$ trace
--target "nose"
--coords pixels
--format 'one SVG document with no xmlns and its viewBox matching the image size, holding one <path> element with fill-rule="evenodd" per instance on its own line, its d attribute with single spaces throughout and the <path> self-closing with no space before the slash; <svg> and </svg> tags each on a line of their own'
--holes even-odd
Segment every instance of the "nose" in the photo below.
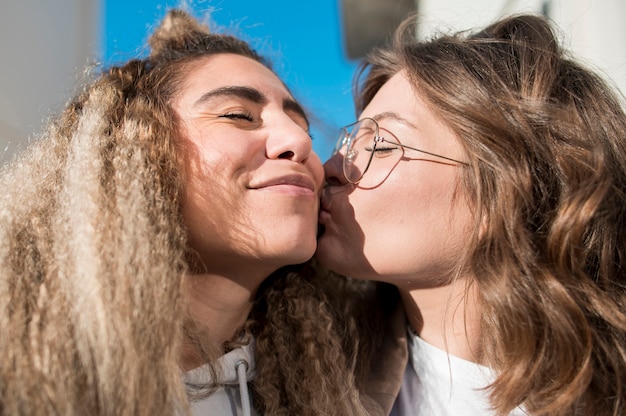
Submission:
<svg viewBox="0 0 626 416">
<path fill-rule="evenodd" d="M 343 161 L 344 155 L 336 151 L 324 164 L 324 168 L 325 180 L 328 186 L 340 186 L 344 185 L 348 182 L 343 172 Z"/>
<path fill-rule="evenodd" d="M 270 133 L 266 145 L 266 153 L 268 158 L 273 159 L 286 159 L 301 163 L 307 160 L 312 152 L 312 140 L 310 135 L 300 125 L 286 115 L 274 128 Z"/>
</svg>

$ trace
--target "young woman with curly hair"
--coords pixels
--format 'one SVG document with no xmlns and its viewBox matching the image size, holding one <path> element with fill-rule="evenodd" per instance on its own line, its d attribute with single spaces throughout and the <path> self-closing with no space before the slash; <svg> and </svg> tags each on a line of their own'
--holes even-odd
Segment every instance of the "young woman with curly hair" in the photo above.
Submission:
<svg viewBox="0 0 626 416">
<path fill-rule="evenodd" d="M 612 86 L 562 50 L 552 25 L 541 16 L 521 15 L 504 18 L 480 31 L 445 35 L 418 42 L 409 23 L 400 29 L 393 47 L 373 52 L 364 64 L 357 97 L 358 122 L 343 130 L 334 155 L 325 165 L 327 185 L 323 193 L 320 220 L 325 230 L 318 242 L 317 258 L 324 267 L 354 278 L 382 282 L 375 287 L 364 318 L 362 364 L 370 372 L 361 389 L 378 399 L 377 414 L 408 415 L 626 415 L 626 118 L 623 102 Z M 372 306 L 378 290 L 379 308 Z"/>
<path fill-rule="evenodd" d="M 285 266 L 303 263 L 313 255 L 316 245 L 318 199 L 323 177 L 322 164 L 313 151 L 305 112 L 264 60 L 243 41 L 227 35 L 212 33 L 183 10 L 171 10 L 149 40 L 151 55 L 109 69 L 96 76 L 32 145 L 2 170 L 0 177 L 0 356 L 0 415 L 114 415 L 245 414 L 298 415 L 359 414 L 361 409 L 351 373 L 351 360 L 345 356 L 333 315 L 314 277 Z"/>
</svg>

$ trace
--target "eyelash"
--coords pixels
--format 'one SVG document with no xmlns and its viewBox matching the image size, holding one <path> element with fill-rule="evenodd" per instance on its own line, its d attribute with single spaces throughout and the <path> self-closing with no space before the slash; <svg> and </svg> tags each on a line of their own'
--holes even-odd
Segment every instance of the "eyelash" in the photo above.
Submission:
<svg viewBox="0 0 626 416">
<path fill-rule="evenodd" d="M 396 146 L 388 146 L 384 147 L 380 146 L 377 146 L 374 152 L 374 156 L 377 157 L 383 157 L 387 156 L 393 151 L 398 149 L 398 147 Z M 370 147 L 366 147 L 365 150 L 371 153 L 373 149 Z"/>
<path fill-rule="evenodd" d="M 236 119 L 243 120 L 251 122 L 254 121 L 253 116 L 247 113 L 228 113 L 218 116 L 221 117 L 231 119 Z"/>
</svg>

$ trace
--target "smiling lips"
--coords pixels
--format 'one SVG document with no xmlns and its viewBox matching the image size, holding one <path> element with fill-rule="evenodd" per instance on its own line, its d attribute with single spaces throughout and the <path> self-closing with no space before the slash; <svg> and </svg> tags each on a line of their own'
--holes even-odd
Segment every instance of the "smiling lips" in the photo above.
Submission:
<svg viewBox="0 0 626 416">
<path fill-rule="evenodd" d="M 314 181 L 309 177 L 305 175 L 296 174 L 284 175 L 286 176 L 275 177 L 260 183 L 250 186 L 250 189 L 265 190 L 292 195 L 297 196 L 306 196 L 317 197 L 316 192 L 316 187 Z"/>
</svg>

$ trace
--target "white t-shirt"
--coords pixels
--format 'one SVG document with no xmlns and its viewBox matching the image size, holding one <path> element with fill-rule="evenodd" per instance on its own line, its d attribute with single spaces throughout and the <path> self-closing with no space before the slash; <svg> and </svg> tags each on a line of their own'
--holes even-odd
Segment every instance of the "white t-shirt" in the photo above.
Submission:
<svg viewBox="0 0 626 416">
<path fill-rule="evenodd" d="M 409 329 L 408 334 L 409 360 L 404 376 L 401 389 L 389 416 L 488 416 L 494 414 L 488 401 L 488 392 L 482 389 L 494 380 L 494 372 L 487 367 L 456 357 L 427 343 Z M 522 408 L 517 408 L 509 416 L 518 416 L 527 415 Z"/>
</svg>

